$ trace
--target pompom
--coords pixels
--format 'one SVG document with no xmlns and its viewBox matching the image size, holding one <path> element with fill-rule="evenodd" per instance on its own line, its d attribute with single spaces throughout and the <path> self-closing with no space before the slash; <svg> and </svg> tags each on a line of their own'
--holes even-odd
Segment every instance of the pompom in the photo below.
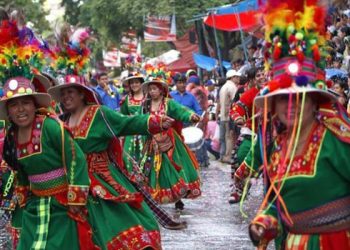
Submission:
<svg viewBox="0 0 350 250">
<path fill-rule="evenodd" d="M 318 46 L 315 44 L 312 48 L 313 53 L 313 57 L 316 62 L 318 62 L 321 58 L 320 52 Z"/>
<path fill-rule="evenodd" d="M 280 84 L 280 87 L 283 88 L 287 88 L 291 86 L 293 81 L 291 76 L 290 76 L 286 74 L 285 74 L 281 76 L 280 76 L 279 80 Z"/>
<path fill-rule="evenodd" d="M 299 86 L 306 86 L 308 82 L 308 78 L 306 76 L 302 75 L 301 76 L 297 76 L 295 80 L 296 84 Z"/>
<path fill-rule="evenodd" d="M 275 47 L 273 53 L 273 59 L 277 60 L 278 59 L 280 58 L 282 51 L 280 47 L 276 46 Z"/>
<path fill-rule="evenodd" d="M 326 83 L 327 88 L 332 88 L 333 84 L 334 84 L 332 80 L 327 80 Z"/>
<path fill-rule="evenodd" d="M 296 55 L 299 62 L 302 63 L 304 61 L 305 57 L 304 53 L 303 53 L 302 49 L 299 48 L 297 51 L 297 54 Z"/>
<path fill-rule="evenodd" d="M 273 80 L 268 83 L 268 88 L 269 92 L 272 92 L 280 88 L 280 82 L 277 80 Z"/>
</svg>

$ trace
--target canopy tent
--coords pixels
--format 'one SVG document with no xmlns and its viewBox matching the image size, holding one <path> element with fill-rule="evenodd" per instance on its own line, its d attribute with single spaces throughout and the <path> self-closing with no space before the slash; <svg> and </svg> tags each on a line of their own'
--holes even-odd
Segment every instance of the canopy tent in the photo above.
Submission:
<svg viewBox="0 0 350 250">
<path fill-rule="evenodd" d="M 193 53 L 193 57 L 194 61 L 198 67 L 204 69 L 208 71 L 210 71 L 214 69 L 218 66 L 218 61 L 217 59 L 202 55 L 201 55 L 197 53 Z M 231 67 L 230 62 L 224 61 L 222 62 L 223 66 L 227 69 L 230 69 Z"/>
<path fill-rule="evenodd" d="M 261 0 L 246 0 L 237 4 L 233 4 L 227 5 L 212 9 L 207 17 L 204 18 L 204 23 L 207 25 L 219 30 L 228 31 L 234 31 L 243 30 L 248 31 L 255 30 L 259 27 L 262 27 L 261 10 L 260 12 L 259 7 Z"/>
</svg>

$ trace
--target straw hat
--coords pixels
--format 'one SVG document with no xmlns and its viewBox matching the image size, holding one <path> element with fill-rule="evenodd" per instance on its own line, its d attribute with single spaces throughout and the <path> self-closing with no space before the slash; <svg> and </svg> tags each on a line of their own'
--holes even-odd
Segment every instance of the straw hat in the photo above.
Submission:
<svg viewBox="0 0 350 250">
<path fill-rule="evenodd" d="M 123 84 L 125 83 L 129 84 L 129 81 L 132 79 L 140 79 L 142 84 L 143 82 L 144 84 L 145 79 L 144 81 L 144 76 L 142 74 L 138 73 L 132 73 L 128 75 L 128 77 L 123 80 Z"/>
<path fill-rule="evenodd" d="M 167 84 L 163 79 L 159 78 L 155 78 L 149 77 L 147 81 L 143 83 L 142 87 L 144 92 L 147 93 L 148 93 L 148 91 L 149 85 L 154 84 L 155 84 L 162 88 L 164 91 L 163 95 L 166 96 L 168 96 L 169 92 L 169 88 Z"/>
</svg>

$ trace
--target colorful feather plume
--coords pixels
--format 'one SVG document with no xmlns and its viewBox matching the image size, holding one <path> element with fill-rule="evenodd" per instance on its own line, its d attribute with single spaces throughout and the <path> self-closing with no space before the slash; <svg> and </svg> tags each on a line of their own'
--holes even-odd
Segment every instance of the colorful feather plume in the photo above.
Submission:
<svg viewBox="0 0 350 250">
<path fill-rule="evenodd" d="M 0 23 L 0 80 L 2 84 L 6 82 L 8 78 L 22 76 L 28 79 L 32 78 L 34 74 L 38 74 L 44 66 L 45 62 L 45 58 L 43 52 L 38 43 L 29 44 L 29 43 L 26 44 L 21 41 L 20 33 L 15 22 L 5 20 Z"/>
<path fill-rule="evenodd" d="M 56 37 L 59 46 L 56 50 L 56 55 L 51 65 L 54 70 L 68 75 L 80 75 L 85 74 L 87 70 L 89 65 L 89 61 L 90 51 L 87 45 L 91 37 L 90 32 L 87 28 L 79 28 L 74 31 L 67 25 L 62 26 L 60 31 L 56 31 Z"/>
</svg>

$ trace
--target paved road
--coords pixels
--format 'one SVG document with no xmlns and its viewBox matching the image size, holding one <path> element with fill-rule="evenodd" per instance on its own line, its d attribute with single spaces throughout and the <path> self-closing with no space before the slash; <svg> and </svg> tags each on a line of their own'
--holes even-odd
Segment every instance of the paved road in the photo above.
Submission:
<svg viewBox="0 0 350 250">
<path fill-rule="evenodd" d="M 250 197 L 244 205 L 244 210 L 248 215 L 249 218 L 243 218 L 239 210 L 239 205 L 232 205 L 228 204 L 227 200 L 230 189 L 230 167 L 216 161 L 212 161 L 210 167 L 201 171 L 203 186 L 202 187 L 203 196 L 195 200 L 185 200 L 185 209 L 180 218 L 186 219 L 188 224 L 188 228 L 181 231 L 174 231 L 162 229 L 162 240 L 164 250 L 189 250 L 200 249 L 211 250 L 222 249 L 245 250 L 254 249 L 249 239 L 247 231 L 248 224 L 250 220 L 255 214 L 255 212 L 261 201 L 261 192 L 262 188 L 261 181 L 252 188 Z M 164 207 L 170 212 L 176 214 L 172 204 Z"/>
</svg>

